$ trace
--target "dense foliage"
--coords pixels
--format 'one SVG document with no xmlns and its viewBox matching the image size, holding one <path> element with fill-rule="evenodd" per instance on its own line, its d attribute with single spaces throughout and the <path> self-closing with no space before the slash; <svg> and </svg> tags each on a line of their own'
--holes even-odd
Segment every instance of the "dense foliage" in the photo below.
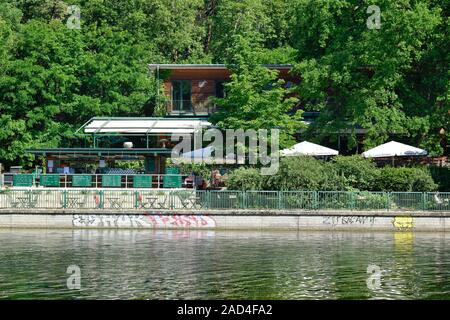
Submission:
<svg viewBox="0 0 450 320">
<path fill-rule="evenodd" d="M 340 156 L 329 162 L 318 160 L 311 157 L 289 157 L 281 159 L 279 172 L 272 176 L 262 176 L 257 168 L 240 168 L 228 174 L 227 187 L 232 190 L 276 190 L 351 191 L 357 190 L 364 191 L 416 191 L 421 192 L 434 191 L 439 187 L 434 181 L 428 168 L 416 167 L 387 167 L 377 168 L 371 160 L 356 156 L 348 157 Z"/>
<path fill-rule="evenodd" d="M 413 0 L 350 1 L 346 0 L 316 1 L 301 0 L 295 7 L 295 30 L 302 30 L 293 34 L 293 46 L 299 51 L 297 70 L 303 78 L 298 90 L 307 109 L 322 111 L 319 118 L 310 129 L 314 134 L 336 140 L 336 135 L 330 134 L 342 130 L 353 132 L 359 126 L 368 129 L 363 143 L 369 147 L 384 142 L 391 136 L 404 139 L 414 145 L 420 145 L 435 154 L 441 153 L 444 139 L 450 135 L 449 72 L 450 59 L 449 48 L 449 13 L 450 5 L 449 1 Z M 366 25 L 368 15 L 366 10 L 370 4 L 376 4 L 381 9 L 381 24 L 379 29 L 369 29 Z"/>
<path fill-rule="evenodd" d="M 230 82 L 225 85 L 226 98 L 214 100 L 221 107 L 211 116 L 211 121 L 216 125 L 225 129 L 279 129 L 279 143 L 281 148 L 289 147 L 295 143 L 293 135 L 302 128 L 301 111 L 297 110 L 294 114 L 290 114 L 298 100 L 294 97 L 289 97 L 289 91 L 284 87 L 285 82 L 277 77 L 277 71 L 263 67 L 260 60 L 253 53 L 261 51 L 255 47 L 255 43 L 241 36 L 236 36 L 232 45 L 227 52 L 229 57 L 227 63 L 232 73 Z"/>
<path fill-rule="evenodd" d="M 146 68 L 146 63 L 227 63 L 237 72 L 229 86 L 230 96 L 223 102 L 232 117 L 219 117 L 215 120 L 218 124 L 256 128 L 281 128 L 283 145 L 292 144 L 292 133 L 298 129 L 298 121 L 282 114 L 296 102 L 283 96 L 287 92 L 283 84 L 276 82 L 274 73 L 256 66 L 260 63 L 293 63 L 302 82 L 292 89 L 298 94 L 299 104 L 303 109 L 321 111 L 319 118 L 305 133 L 305 137 L 319 142 L 336 140 L 338 130 L 349 142 L 349 149 L 355 144 L 357 126 L 368 128 L 365 142 L 368 147 L 384 141 L 393 135 L 415 145 L 423 146 L 434 154 L 442 154 L 450 133 L 450 106 L 449 2 L 442 0 L 381 0 L 376 2 L 381 11 L 381 29 L 369 29 L 366 23 L 371 14 L 366 10 L 374 1 L 362 0 L 140 0 L 128 1 L 106 0 L 72 0 L 69 5 L 79 5 L 81 16 L 80 30 L 67 28 L 69 3 L 58 0 L 0 0 L 0 162 L 28 164 L 32 160 L 23 153 L 25 147 L 54 147 L 65 144 L 76 128 L 93 116 L 148 116 L 161 113 L 155 98 L 158 85 Z M 364 178 L 358 188 L 370 183 Z M 264 88 L 263 82 L 273 83 L 270 88 Z M 245 108 L 238 112 L 240 102 Z"/>
</svg>

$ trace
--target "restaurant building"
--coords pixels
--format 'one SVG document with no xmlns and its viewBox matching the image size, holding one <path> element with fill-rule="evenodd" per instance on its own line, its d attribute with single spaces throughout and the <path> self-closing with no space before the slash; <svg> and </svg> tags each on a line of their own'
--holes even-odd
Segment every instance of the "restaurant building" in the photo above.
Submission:
<svg viewBox="0 0 450 320">
<path fill-rule="evenodd" d="M 48 148 L 28 149 L 27 152 L 45 158 L 46 176 L 44 180 L 48 180 L 47 186 L 130 186 L 136 185 L 134 175 L 152 175 L 152 181 L 145 184 L 154 187 L 162 187 L 166 175 L 175 175 L 179 173 L 165 166 L 170 155 L 174 144 L 171 140 L 173 134 L 193 135 L 197 131 L 209 127 L 208 117 L 218 108 L 212 98 L 225 96 L 224 84 L 230 79 L 231 72 L 224 64 L 150 64 L 148 67 L 151 75 L 158 79 L 157 104 L 165 107 L 165 116 L 136 118 L 122 117 L 94 117 L 81 126 L 75 133 L 83 142 L 83 147 L 71 148 Z M 267 68 L 277 70 L 281 79 L 285 80 L 286 86 L 291 86 L 296 80 L 289 72 L 292 65 L 266 65 Z M 124 169 L 117 166 L 118 161 L 140 161 L 143 166 L 138 169 Z M 17 176 L 15 180 L 17 186 L 28 186 L 35 183 L 31 177 Z M 117 176 L 114 178 L 108 177 L 108 183 L 104 183 L 104 175 Z M 179 186 L 179 182 L 167 184 Z"/>
</svg>

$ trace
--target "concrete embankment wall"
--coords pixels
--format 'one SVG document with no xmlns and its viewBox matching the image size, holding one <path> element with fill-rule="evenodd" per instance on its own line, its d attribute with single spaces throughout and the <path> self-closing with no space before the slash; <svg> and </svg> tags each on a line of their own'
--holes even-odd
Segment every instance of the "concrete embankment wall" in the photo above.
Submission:
<svg viewBox="0 0 450 320">
<path fill-rule="evenodd" d="M 137 213 L 117 212 L 90 212 L 38 210 L 25 213 L 0 210 L 0 228 L 109 228 L 158 229 L 226 229 L 291 230 L 364 230 L 397 231 L 401 230 L 410 231 L 445 231 L 450 230 L 450 212 L 418 212 L 380 213 L 367 211 L 353 212 L 291 212 L 279 213 L 259 211 L 236 212 L 216 211 L 195 212 L 179 211 L 143 212 Z"/>
</svg>

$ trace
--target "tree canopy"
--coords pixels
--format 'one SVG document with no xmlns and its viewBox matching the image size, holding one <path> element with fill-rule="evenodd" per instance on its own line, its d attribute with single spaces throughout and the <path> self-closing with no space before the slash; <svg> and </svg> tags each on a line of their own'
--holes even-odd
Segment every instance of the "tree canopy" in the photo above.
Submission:
<svg viewBox="0 0 450 320">
<path fill-rule="evenodd" d="M 285 129 L 284 144 L 290 144 L 299 121 L 292 111 L 287 118 L 283 113 L 294 105 L 308 111 L 320 111 L 320 115 L 302 134 L 306 139 L 333 141 L 339 133 L 349 139 L 351 148 L 356 142 L 356 128 L 366 128 L 365 144 L 369 147 L 395 136 L 425 148 L 435 154 L 443 154 L 450 137 L 449 2 L 442 0 L 379 0 L 376 4 L 380 9 L 380 28 L 369 28 L 367 22 L 373 14 L 367 10 L 373 1 L 363 0 L 139 0 L 128 1 L 106 0 L 76 0 L 69 2 L 80 9 L 80 28 L 68 28 L 68 21 L 72 13 L 68 9 L 69 3 L 59 0 L 0 0 L 0 162 L 27 164 L 31 161 L 24 152 L 24 148 L 42 146 L 57 147 L 67 140 L 77 127 L 93 116 L 150 116 L 156 114 L 157 81 L 148 74 L 147 63 L 227 63 L 235 73 L 229 85 L 229 95 L 222 102 L 231 117 L 216 118 L 224 125 L 247 125 L 253 128 L 281 127 Z M 259 66 L 264 63 L 291 63 L 295 66 L 293 71 L 301 80 L 294 90 L 299 100 L 286 99 L 284 94 L 288 92 L 273 72 Z"/>
</svg>

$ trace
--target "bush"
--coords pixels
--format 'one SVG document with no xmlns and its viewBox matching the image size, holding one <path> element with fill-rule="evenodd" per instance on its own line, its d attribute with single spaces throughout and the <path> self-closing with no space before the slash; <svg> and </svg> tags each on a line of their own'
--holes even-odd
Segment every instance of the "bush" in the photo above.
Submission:
<svg viewBox="0 0 450 320">
<path fill-rule="evenodd" d="M 346 187 L 359 190 L 377 190 L 375 183 L 379 174 L 379 171 L 375 164 L 371 159 L 367 159 L 357 155 L 352 156 L 338 156 L 334 158 L 332 164 L 332 168 L 336 171 L 338 175 L 345 177 L 345 183 Z"/>
<path fill-rule="evenodd" d="M 323 162 L 310 157 L 287 157 L 281 159 L 279 170 L 275 175 L 267 176 L 264 180 L 264 190 L 320 190 L 324 187 L 326 180 L 327 182 L 326 175 L 327 173 Z"/>
<path fill-rule="evenodd" d="M 238 168 L 230 173 L 226 185 L 230 190 L 276 190 L 293 191 L 304 190 L 343 191 L 416 191 L 421 192 L 436 191 L 437 185 L 433 180 L 429 169 L 418 167 L 391 167 L 377 168 L 373 161 L 356 156 L 346 157 L 340 156 L 329 162 L 321 161 L 311 157 L 287 157 L 281 159 L 278 172 L 271 176 L 262 176 L 258 168 Z M 383 198 L 374 201 L 384 202 Z"/>
<path fill-rule="evenodd" d="M 262 190 L 263 186 L 263 177 L 260 173 L 260 170 L 255 168 L 249 168 L 241 167 L 236 169 L 229 173 L 227 177 L 226 184 L 227 188 L 231 190 Z"/>
<path fill-rule="evenodd" d="M 387 204 L 389 200 L 389 196 L 385 193 L 372 193 L 365 191 L 361 191 L 363 192 L 358 192 L 356 199 L 355 209 L 360 210 L 377 210 L 381 209 L 386 208 Z"/>
<path fill-rule="evenodd" d="M 211 175 L 211 171 L 215 168 L 213 165 L 202 163 L 175 163 L 171 161 L 167 161 L 169 162 L 165 165 L 168 166 L 175 167 L 179 169 L 181 174 L 188 174 L 188 175 L 194 172 L 196 175 L 201 177 L 205 179 L 209 179 Z"/>
<path fill-rule="evenodd" d="M 412 168 L 402 167 L 398 168 L 390 167 L 385 167 L 380 169 L 380 173 L 376 183 L 380 191 L 416 191 L 420 192 L 435 191 L 437 188 L 428 169 L 422 168 Z"/>
<path fill-rule="evenodd" d="M 322 180 L 321 190 L 326 191 L 355 191 L 355 189 L 345 176 L 336 169 L 334 163 L 330 162 L 324 162 L 323 165 Z"/>
</svg>

